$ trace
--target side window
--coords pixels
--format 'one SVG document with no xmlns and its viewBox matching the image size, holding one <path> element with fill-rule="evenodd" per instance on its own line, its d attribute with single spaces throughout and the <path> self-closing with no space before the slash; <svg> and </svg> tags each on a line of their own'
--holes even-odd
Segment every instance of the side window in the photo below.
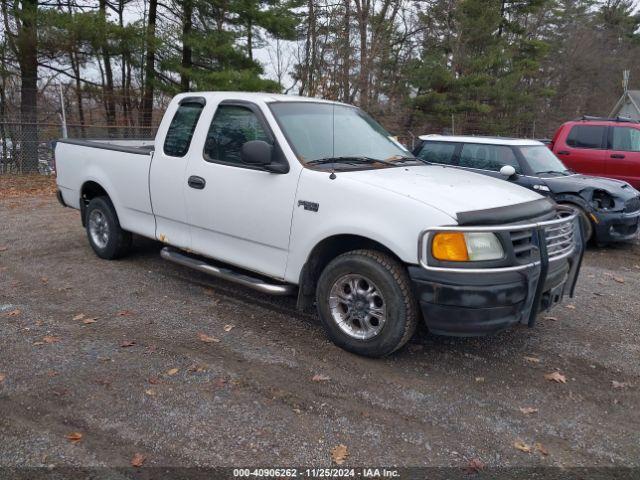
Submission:
<svg viewBox="0 0 640 480">
<path fill-rule="evenodd" d="M 204 105 L 198 102 L 190 102 L 186 101 L 179 106 L 172 120 L 166 135 L 163 150 L 166 155 L 177 157 L 183 157 L 188 151 L 194 131 Z"/>
<path fill-rule="evenodd" d="M 517 173 L 522 173 L 520 166 L 511 147 L 505 146 L 482 144 L 464 144 L 461 152 L 459 165 L 464 167 L 494 171 L 499 171 L 504 165 L 510 165 L 514 167 Z"/>
<path fill-rule="evenodd" d="M 454 165 L 454 155 L 457 145 L 456 143 L 442 142 L 430 142 L 426 141 L 423 145 L 418 154 L 417 157 L 423 160 L 434 163 L 450 165 Z"/>
<path fill-rule="evenodd" d="M 208 132 L 204 150 L 204 157 L 207 161 L 233 164 L 238 165 L 244 165 L 241 160 L 241 149 L 244 143 L 254 140 L 262 140 L 269 143 L 273 143 L 260 120 L 252 110 L 244 106 L 228 105 L 220 105 L 217 109 Z"/>
<path fill-rule="evenodd" d="M 601 149 L 603 136 L 606 131 L 607 126 L 595 126 L 577 125 L 572 128 L 566 140 L 567 145 L 574 148 L 595 149 Z"/>
<path fill-rule="evenodd" d="M 640 129 L 638 129 L 627 127 L 612 127 L 613 132 L 611 149 L 615 150 L 633 152 L 640 152 Z"/>
</svg>

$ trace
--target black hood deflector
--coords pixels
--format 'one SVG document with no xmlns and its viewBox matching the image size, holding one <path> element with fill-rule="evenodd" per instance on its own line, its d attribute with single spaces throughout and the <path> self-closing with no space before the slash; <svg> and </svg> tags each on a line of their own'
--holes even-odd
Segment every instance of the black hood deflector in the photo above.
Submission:
<svg viewBox="0 0 640 480">
<path fill-rule="evenodd" d="M 539 218 L 550 214 L 554 212 L 556 204 L 551 198 L 542 198 L 540 199 L 518 204 L 489 209 L 459 212 L 456 214 L 459 225 L 492 225 L 512 223 L 530 219 Z"/>
</svg>

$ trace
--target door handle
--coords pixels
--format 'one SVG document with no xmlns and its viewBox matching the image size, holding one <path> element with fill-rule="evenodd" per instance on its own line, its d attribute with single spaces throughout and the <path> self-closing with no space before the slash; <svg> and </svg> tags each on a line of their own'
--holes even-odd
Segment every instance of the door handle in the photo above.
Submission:
<svg viewBox="0 0 640 480">
<path fill-rule="evenodd" d="M 557 152 L 558 155 L 569 155 L 570 153 L 571 152 L 564 150 L 562 150 Z"/>
<path fill-rule="evenodd" d="M 204 178 L 197 176 L 190 176 L 188 179 L 188 186 L 195 189 L 200 189 L 200 190 L 205 188 L 206 182 Z"/>
<path fill-rule="evenodd" d="M 609 157 L 616 159 L 624 159 L 625 157 L 625 155 L 623 154 L 613 154 Z"/>
</svg>

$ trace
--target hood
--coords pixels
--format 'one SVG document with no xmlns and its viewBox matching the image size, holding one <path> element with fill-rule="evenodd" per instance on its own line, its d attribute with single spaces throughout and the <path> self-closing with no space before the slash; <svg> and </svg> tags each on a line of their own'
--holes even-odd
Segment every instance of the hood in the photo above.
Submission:
<svg viewBox="0 0 640 480">
<path fill-rule="evenodd" d="M 573 193 L 578 194 L 585 189 L 590 190 L 595 190 L 597 189 L 605 191 L 613 196 L 626 200 L 631 198 L 637 195 L 637 191 L 626 182 L 618 180 L 600 177 L 596 177 L 578 174 L 573 174 L 566 176 L 557 175 L 559 176 L 540 177 L 543 182 L 548 186 L 552 193 L 556 194 L 565 193 Z"/>
<path fill-rule="evenodd" d="M 542 197 L 536 193 L 517 185 L 487 176 L 440 165 L 425 165 L 419 166 L 374 169 L 339 173 L 352 180 L 390 191 L 428 205 L 441 211 L 454 218 L 461 212 L 490 209 L 538 200 Z"/>
</svg>

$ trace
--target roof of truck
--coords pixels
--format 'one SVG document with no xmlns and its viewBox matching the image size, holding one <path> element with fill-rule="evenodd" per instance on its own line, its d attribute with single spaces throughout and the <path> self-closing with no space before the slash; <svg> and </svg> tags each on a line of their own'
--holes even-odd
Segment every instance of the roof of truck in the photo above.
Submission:
<svg viewBox="0 0 640 480">
<path fill-rule="evenodd" d="M 260 100 L 268 103 L 279 102 L 310 102 L 347 105 L 343 103 L 339 102 L 310 97 L 260 92 L 223 91 L 214 91 L 210 92 L 189 92 L 177 95 L 181 97 L 198 96 L 208 98 L 222 98 L 230 100 L 240 100 L 255 101 Z"/>
<path fill-rule="evenodd" d="M 524 146 L 544 145 L 540 141 L 529 139 L 524 139 L 501 137 L 475 136 L 461 136 L 431 134 L 427 135 L 422 135 L 418 137 L 424 141 L 431 141 L 450 142 L 469 143 L 488 144 L 497 145 Z"/>
</svg>

